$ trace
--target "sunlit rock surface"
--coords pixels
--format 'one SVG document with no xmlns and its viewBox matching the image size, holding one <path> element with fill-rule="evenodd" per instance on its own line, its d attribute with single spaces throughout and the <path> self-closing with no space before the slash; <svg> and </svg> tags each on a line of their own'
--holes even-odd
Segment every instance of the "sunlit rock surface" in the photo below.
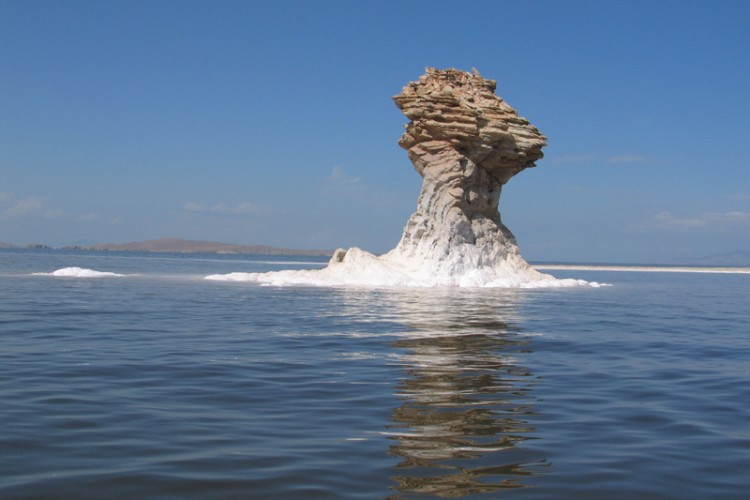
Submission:
<svg viewBox="0 0 750 500">
<path fill-rule="evenodd" d="M 502 224 L 498 206 L 503 185 L 513 176 L 541 158 L 546 139 L 537 129 L 494 93 L 496 82 L 482 78 L 477 72 L 469 73 L 453 69 L 443 70 L 428 69 L 426 74 L 408 85 L 393 100 L 410 121 L 399 144 L 406 149 L 413 164 L 423 179 L 417 210 L 408 221 L 400 243 L 389 255 L 390 259 L 419 260 L 425 269 L 433 273 L 455 275 L 483 269 L 517 273 L 529 269 L 521 257 L 513 234 Z"/>
<path fill-rule="evenodd" d="M 418 81 L 409 83 L 393 100 L 410 121 L 399 143 L 407 152 L 423 183 L 416 210 L 405 226 L 401 240 L 395 249 L 379 257 L 357 248 L 336 250 L 327 268 L 314 271 L 287 271 L 259 274 L 234 273 L 209 279 L 248 280 L 277 284 L 366 285 L 383 286 L 489 286 L 512 287 L 571 286 L 586 283 L 578 280 L 559 280 L 532 269 L 521 256 L 514 235 L 502 224 L 498 206 L 503 185 L 512 177 L 541 158 L 546 139 L 539 131 L 495 93 L 496 82 L 482 77 L 475 71 L 470 73 L 454 69 L 439 70 L 428 68 Z"/>
</svg>

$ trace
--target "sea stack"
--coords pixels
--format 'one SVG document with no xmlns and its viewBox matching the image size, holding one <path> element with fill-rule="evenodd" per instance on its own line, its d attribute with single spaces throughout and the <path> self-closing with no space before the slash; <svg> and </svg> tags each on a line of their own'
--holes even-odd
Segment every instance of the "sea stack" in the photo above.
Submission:
<svg viewBox="0 0 750 500">
<path fill-rule="evenodd" d="M 496 81 L 482 78 L 476 70 L 470 73 L 454 69 L 439 70 L 429 67 L 418 81 L 409 83 L 393 100 L 410 121 L 399 143 L 406 150 L 416 170 L 424 178 L 416 211 L 408 221 L 399 244 L 391 253 L 392 257 L 402 259 L 417 259 L 436 273 L 464 273 L 472 269 L 491 268 L 498 266 L 527 267 L 520 256 L 514 235 L 502 224 L 498 206 L 503 185 L 512 177 L 542 157 L 547 138 L 495 93 Z"/>
<path fill-rule="evenodd" d="M 555 287 L 588 285 L 586 281 L 556 278 L 536 271 L 521 256 L 514 236 L 502 223 L 498 207 L 502 188 L 509 179 L 541 158 L 546 139 L 539 131 L 495 93 L 496 82 L 482 77 L 475 71 L 470 73 L 454 69 L 439 70 L 428 68 L 418 81 L 409 83 L 393 100 L 410 121 L 399 143 L 404 148 L 423 181 L 416 212 L 408 220 L 399 244 L 387 254 L 377 256 L 358 248 L 337 249 L 325 269 L 255 273 L 235 273 L 207 278 L 229 280 L 246 280 L 279 285 L 291 284 L 372 286 Z"/>
</svg>

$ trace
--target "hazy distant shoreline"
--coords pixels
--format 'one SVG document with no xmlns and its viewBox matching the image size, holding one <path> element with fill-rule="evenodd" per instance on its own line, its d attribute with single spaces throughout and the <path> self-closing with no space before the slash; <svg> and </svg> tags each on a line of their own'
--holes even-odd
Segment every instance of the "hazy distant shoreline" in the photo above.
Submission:
<svg viewBox="0 0 750 500">
<path fill-rule="evenodd" d="M 311 249 L 294 249 L 260 245 L 238 245 L 210 241 L 190 240 L 178 238 L 162 238 L 159 239 L 125 243 L 105 243 L 87 246 L 74 246 L 54 247 L 44 244 L 17 245 L 0 242 L 0 249 L 25 249 L 135 252 L 172 253 L 194 253 L 240 255 L 319 256 L 331 257 L 333 250 Z M 744 273 L 750 268 L 750 252 L 738 252 L 731 254 L 718 255 L 690 260 L 683 260 L 666 263 L 615 263 L 530 261 L 533 267 L 539 270 L 572 270 L 647 271 L 662 270 L 666 271 L 719 272 L 723 269 Z"/>
<path fill-rule="evenodd" d="M 683 265 L 645 264 L 538 264 L 530 263 L 535 269 L 544 271 L 565 270 L 588 271 L 657 272 L 691 273 L 750 274 L 750 267 L 744 266 L 717 266 Z"/>
<path fill-rule="evenodd" d="M 65 250 L 104 251 L 137 252 L 172 253 L 205 253 L 239 255 L 295 255 L 318 256 L 332 256 L 333 250 L 307 249 L 293 249 L 276 247 L 265 245 L 239 245 L 208 241 L 189 240 L 178 238 L 163 238 L 161 239 L 124 243 L 104 243 L 88 246 L 67 246 L 59 248 Z M 55 249 L 50 246 L 42 244 L 32 244 L 20 246 L 0 242 L 0 248 Z"/>
</svg>

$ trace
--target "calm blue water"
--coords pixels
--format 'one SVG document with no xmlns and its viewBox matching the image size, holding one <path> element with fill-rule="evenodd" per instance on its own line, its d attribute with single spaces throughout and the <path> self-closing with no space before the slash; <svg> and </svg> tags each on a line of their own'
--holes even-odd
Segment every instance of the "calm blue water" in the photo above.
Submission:
<svg viewBox="0 0 750 500">
<path fill-rule="evenodd" d="M 750 275 L 573 271 L 552 274 L 611 283 L 613 287 L 554 290 L 422 289 L 393 290 L 272 287 L 201 280 L 206 274 L 320 267 L 320 259 L 194 256 L 23 251 L 0 251 L 0 497 L 8 498 L 552 498 L 745 498 L 750 487 Z M 70 266 L 128 274 L 119 278 L 66 278 L 29 275 Z"/>
</svg>

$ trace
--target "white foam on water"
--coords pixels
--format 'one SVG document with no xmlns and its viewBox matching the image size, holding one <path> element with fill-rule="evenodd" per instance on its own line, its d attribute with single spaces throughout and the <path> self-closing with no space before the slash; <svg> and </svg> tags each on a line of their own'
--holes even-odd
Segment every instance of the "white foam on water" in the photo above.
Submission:
<svg viewBox="0 0 750 500">
<path fill-rule="evenodd" d="M 372 287 L 426 287 L 555 288 L 585 286 L 598 287 L 602 284 L 576 279 L 560 279 L 536 271 L 521 260 L 507 260 L 501 266 L 483 267 L 466 267 L 459 256 L 453 266 L 446 266 L 443 261 L 437 269 L 428 262 L 400 257 L 396 254 L 388 254 L 379 257 L 357 248 L 348 249 L 342 261 L 332 260 L 326 268 L 317 270 L 286 270 L 262 273 L 242 273 L 216 274 L 205 276 L 206 280 L 237 282 L 252 282 L 264 285 L 280 286 L 295 285 L 347 287 L 355 286 Z"/>
<path fill-rule="evenodd" d="M 106 272 L 77 267 L 65 267 L 49 273 L 32 273 L 33 275 L 42 276 L 67 277 L 78 278 L 90 278 L 113 277 L 122 277 L 126 275 L 110 272 Z"/>
</svg>

